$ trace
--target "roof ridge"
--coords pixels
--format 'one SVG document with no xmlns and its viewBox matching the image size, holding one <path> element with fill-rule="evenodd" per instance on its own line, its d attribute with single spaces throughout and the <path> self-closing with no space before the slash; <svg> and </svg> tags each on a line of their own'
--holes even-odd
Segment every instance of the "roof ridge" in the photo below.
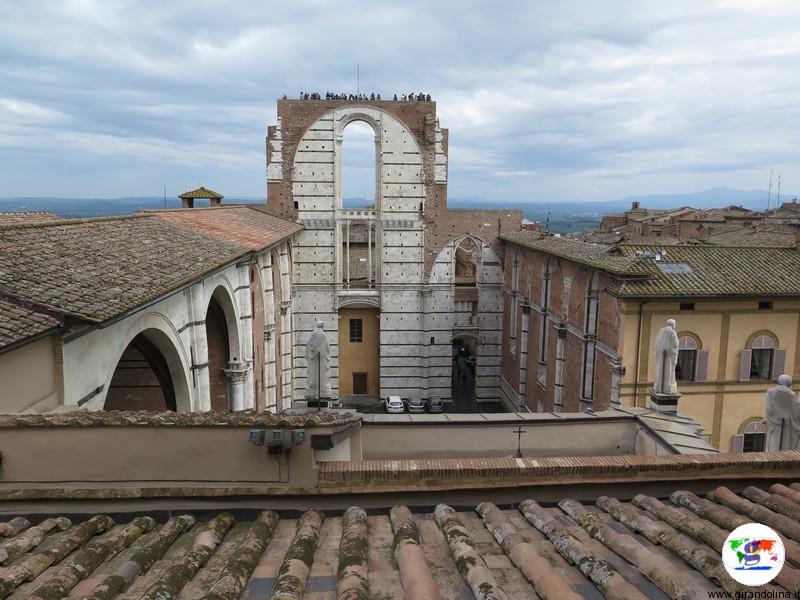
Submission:
<svg viewBox="0 0 800 600">
<path fill-rule="evenodd" d="M 107 222 L 117 220 L 127 220 L 139 218 L 149 217 L 150 215 L 138 212 L 130 214 L 75 218 L 63 218 L 50 221 L 39 221 L 31 223 L 18 223 L 0 224 L 0 230 L 15 229 L 27 229 L 45 227 L 50 227 L 81 224 L 97 222 Z"/>
</svg>

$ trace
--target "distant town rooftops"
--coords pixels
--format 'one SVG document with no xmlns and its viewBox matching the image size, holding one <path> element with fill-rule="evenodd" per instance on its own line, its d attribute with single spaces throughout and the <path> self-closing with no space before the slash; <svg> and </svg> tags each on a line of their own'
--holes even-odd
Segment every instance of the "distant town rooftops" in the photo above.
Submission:
<svg viewBox="0 0 800 600">
<path fill-rule="evenodd" d="M 190 283 L 253 251 L 273 245 L 297 232 L 302 226 L 245 206 L 142 213 L 126 216 L 55 221 L 0 227 L 0 293 L 67 315 L 91 322 L 104 322 Z"/>
</svg>

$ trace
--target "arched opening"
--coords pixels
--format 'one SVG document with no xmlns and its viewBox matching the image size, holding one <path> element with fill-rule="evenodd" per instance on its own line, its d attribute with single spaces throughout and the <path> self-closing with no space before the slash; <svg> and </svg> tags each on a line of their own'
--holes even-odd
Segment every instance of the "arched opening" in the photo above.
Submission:
<svg viewBox="0 0 800 600">
<path fill-rule="evenodd" d="M 344 128 L 342 137 L 340 167 L 341 187 L 341 207 L 346 208 L 374 208 L 376 204 L 377 176 L 377 153 L 375 132 L 370 124 L 357 120 L 349 123 Z"/>
<path fill-rule="evenodd" d="M 219 286 L 213 293 L 208 306 L 205 322 L 208 356 L 208 362 L 210 405 L 212 411 L 224 411 L 231 410 L 231 386 L 226 370 L 239 361 L 238 350 L 238 338 L 236 326 L 236 318 L 232 303 L 226 290 Z"/>
<path fill-rule="evenodd" d="M 263 289 L 258 264 L 252 264 L 250 271 L 250 283 L 251 303 L 253 319 L 252 324 L 253 356 L 253 379 L 255 391 L 255 407 L 259 410 L 264 410 L 266 406 L 266 361 L 265 334 L 265 313 Z"/>
<path fill-rule="evenodd" d="M 477 343 L 477 339 L 467 334 L 454 337 L 452 344 L 453 362 L 451 388 L 451 396 L 453 403 L 453 412 L 469 413 L 474 412 L 480 412 L 477 402 L 476 391 Z"/>
<path fill-rule="evenodd" d="M 163 332 L 155 329 L 147 329 L 134 337 L 122 353 L 111 379 L 103 408 L 107 410 L 133 410 L 176 411 L 179 403 L 183 406 L 188 405 L 188 391 L 177 352 L 171 342 Z"/>
</svg>

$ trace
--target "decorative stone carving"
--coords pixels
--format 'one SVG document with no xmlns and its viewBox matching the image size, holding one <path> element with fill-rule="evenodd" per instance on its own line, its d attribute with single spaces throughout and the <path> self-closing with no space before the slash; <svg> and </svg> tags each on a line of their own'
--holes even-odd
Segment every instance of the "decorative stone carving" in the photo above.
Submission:
<svg viewBox="0 0 800 600">
<path fill-rule="evenodd" d="M 323 398 L 330 398 L 329 347 L 327 337 L 323 329 L 324 323 L 320 321 L 316 323 L 316 327 L 309 337 L 306 349 L 307 369 L 307 384 L 304 398 L 310 399 Z"/>
<path fill-rule="evenodd" d="M 789 375 L 784 374 L 779 376 L 777 385 L 768 390 L 766 404 L 766 416 L 765 420 L 767 431 L 765 449 L 767 451 L 789 450 L 800 449 L 800 403 L 796 394 L 791 388 L 792 379 Z"/>
<path fill-rule="evenodd" d="M 654 409 L 672 412 L 677 411 L 677 403 L 680 396 L 677 387 L 675 370 L 677 364 L 679 349 L 679 340 L 676 330 L 676 320 L 668 319 L 666 325 L 657 334 L 655 340 L 655 362 L 656 372 L 654 385 L 651 391 L 651 400 Z"/>
</svg>

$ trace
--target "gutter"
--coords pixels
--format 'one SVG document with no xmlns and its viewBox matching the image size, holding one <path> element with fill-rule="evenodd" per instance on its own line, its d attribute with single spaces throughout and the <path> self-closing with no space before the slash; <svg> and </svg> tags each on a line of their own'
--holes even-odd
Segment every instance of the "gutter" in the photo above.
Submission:
<svg viewBox="0 0 800 600">
<path fill-rule="evenodd" d="M 650 302 L 650 300 L 645 300 L 639 304 L 638 319 L 637 331 L 636 352 L 634 382 L 634 391 L 633 406 L 637 407 L 638 394 L 639 374 L 641 347 L 641 336 L 643 312 L 644 305 Z"/>
</svg>

